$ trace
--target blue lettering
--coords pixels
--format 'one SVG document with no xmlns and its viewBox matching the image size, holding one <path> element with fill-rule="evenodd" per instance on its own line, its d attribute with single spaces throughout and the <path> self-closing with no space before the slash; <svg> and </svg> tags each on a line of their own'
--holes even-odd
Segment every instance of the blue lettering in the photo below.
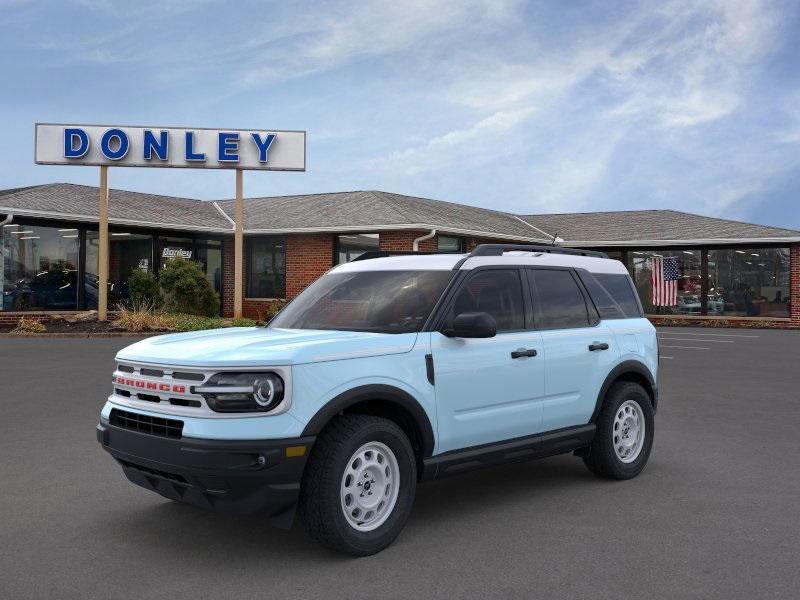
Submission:
<svg viewBox="0 0 800 600">
<path fill-rule="evenodd" d="M 206 159 L 205 153 L 195 153 L 193 148 L 194 140 L 194 132 L 188 130 L 185 134 L 185 161 L 205 161 Z"/>
<path fill-rule="evenodd" d="M 218 158 L 219 162 L 239 162 L 238 148 L 239 138 L 239 133 L 228 133 L 220 132 L 218 136 L 219 143 L 218 154 Z"/>
<path fill-rule="evenodd" d="M 90 148 L 89 139 L 85 131 L 79 128 L 64 128 L 64 158 L 79 158 L 85 156 Z"/>
<path fill-rule="evenodd" d="M 127 154 L 129 147 L 129 141 L 125 132 L 119 129 L 108 129 L 103 135 L 101 139 L 101 150 L 104 156 L 110 160 L 120 160 Z M 111 142 L 115 138 L 118 142 L 116 150 L 112 149 Z"/>
<path fill-rule="evenodd" d="M 147 160 L 151 160 L 154 151 L 159 160 L 166 161 L 168 154 L 168 132 L 163 130 L 159 132 L 159 137 L 158 141 L 151 130 L 144 130 L 143 146 L 143 159 Z"/>
<path fill-rule="evenodd" d="M 276 134 L 267 134 L 263 140 L 258 133 L 252 133 L 251 136 L 259 151 L 259 161 L 265 163 L 268 161 L 268 151 L 276 137 Z"/>
</svg>

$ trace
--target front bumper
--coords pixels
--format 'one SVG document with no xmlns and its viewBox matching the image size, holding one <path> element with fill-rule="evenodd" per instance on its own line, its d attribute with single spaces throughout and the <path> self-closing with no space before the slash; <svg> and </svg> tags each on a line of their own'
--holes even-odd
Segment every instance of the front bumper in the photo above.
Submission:
<svg viewBox="0 0 800 600">
<path fill-rule="evenodd" d="M 208 440 L 192 438 L 171 439 L 132 431 L 101 422 L 97 427 L 97 438 L 102 447 L 116 459 L 131 482 L 169 498 L 205 508 L 236 515 L 257 515 L 268 517 L 274 525 L 288 528 L 292 522 L 299 493 L 302 474 L 315 437 L 311 436 L 298 438 L 273 440 Z"/>
</svg>

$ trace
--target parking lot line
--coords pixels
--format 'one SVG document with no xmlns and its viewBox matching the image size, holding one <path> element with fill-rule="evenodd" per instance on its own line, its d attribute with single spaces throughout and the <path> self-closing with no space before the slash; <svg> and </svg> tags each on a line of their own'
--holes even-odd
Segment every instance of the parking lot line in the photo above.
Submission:
<svg viewBox="0 0 800 600">
<path fill-rule="evenodd" d="M 668 359 L 674 359 L 674 357 L 673 356 L 669 356 L 659 355 L 659 358 Z"/>
<path fill-rule="evenodd" d="M 759 335 L 735 334 L 704 333 L 684 332 L 679 333 L 667 332 L 657 332 L 658 335 L 680 335 L 710 337 L 726 337 L 749 338 L 759 338 Z"/>
<path fill-rule="evenodd" d="M 689 349 L 708 350 L 711 348 L 705 347 L 683 346 L 677 346 L 663 345 L 662 348 L 672 348 Z"/>
<path fill-rule="evenodd" d="M 704 343 L 734 343 L 734 340 L 715 340 L 692 338 L 680 338 L 664 337 L 659 338 L 663 340 L 674 341 L 685 341 L 696 342 L 701 341 Z"/>
</svg>

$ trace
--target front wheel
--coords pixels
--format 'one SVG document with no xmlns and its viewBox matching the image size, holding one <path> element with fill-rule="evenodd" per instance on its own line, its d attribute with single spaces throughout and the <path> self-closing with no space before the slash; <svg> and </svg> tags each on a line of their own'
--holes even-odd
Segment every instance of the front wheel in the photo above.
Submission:
<svg viewBox="0 0 800 600">
<path fill-rule="evenodd" d="M 415 455 L 406 435 L 395 423 L 380 417 L 365 415 L 342 415 L 331 422 L 320 435 L 314 447 L 301 485 L 300 510 L 304 522 L 312 537 L 329 548 L 355 556 L 366 556 L 380 551 L 393 542 L 404 526 L 414 500 L 417 476 Z"/>
<path fill-rule="evenodd" d="M 597 428 L 594 440 L 583 457 L 584 463 L 593 473 L 610 478 L 623 480 L 635 477 L 643 470 L 648 460 L 652 446 L 654 434 L 654 422 L 652 405 L 648 393 L 638 384 L 631 382 L 617 382 L 609 389 L 596 423 Z"/>
</svg>

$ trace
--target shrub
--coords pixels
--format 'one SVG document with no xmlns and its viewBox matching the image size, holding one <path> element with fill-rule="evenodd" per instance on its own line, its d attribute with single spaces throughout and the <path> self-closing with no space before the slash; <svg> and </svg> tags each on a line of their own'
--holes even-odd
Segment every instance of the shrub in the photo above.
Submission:
<svg viewBox="0 0 800 600">
<path fill-rule="evenodd" d="M 253 327 L 257 326 L 257 322 L 251 319 L 243 317 L 239 317 L 241 318 L 236 318 L 231 321 L 231 326 L 236 327 Z"/>
<path fill-rule="evenodd" d="M 180 259 L 171 259 L 160 272 L 160 284 L 164 300 L 164 307 L 167 312 L 183 313 L 201 316 L 213 316 L 217 314 L 219 309 L 219 300 L 213 288 L 197 263 Z"/>
<path fill-rule="evenodd" d="M 164 316 L 170 321 L 172 330 L 181 332 L 190 331 L 196 331 L 223 327 L 223 320 L 219 317 L 206 317 L 188 314 L 172 314 Z"/>
<path fill-rule="evenodd" d="M 145 302 L 129 307 L 120 306 L 118 318 L 114 322 L 114 326 L 130 332 L 157 331 L 168 331 L 173 329 L 172 324 L 166 315 L 153 312 L 153 308 Z"/>
<path fill-rule="evenodd" d="M 132 306 L 139 306 L 148 305 L 154 308 L 158 308 L 162 304 L 162 299 L 158 282 L 152 273 L 137 268 L 132 271 L 127 281 L 128 285 L 129 301 Z"/>
<path fill-rule="evenodd" d="M 16 326 L 10 333 L 16 334 L 37 333 L 41 333 L 46 331 L 45 327 L 38 319 L 32 318 L 21 317 Z"/>
</svg>

